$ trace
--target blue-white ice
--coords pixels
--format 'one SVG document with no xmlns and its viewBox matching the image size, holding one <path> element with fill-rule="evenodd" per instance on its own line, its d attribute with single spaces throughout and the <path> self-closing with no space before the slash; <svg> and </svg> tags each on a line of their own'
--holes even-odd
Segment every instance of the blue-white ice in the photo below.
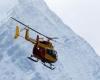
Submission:
<svg viewBox="0 0 100 80">
<path fill-rule="evenodd" d="M 100 80 L 100 57 L 98 57 L 92 47 L 83 39 L 76 34 L 67 26 L 60 20 L 58 16 L 56 16 L 53 12 L 49 10 L 47 6 L 43 0 L 18 0 L 19 2 L 10 12 L 9 10 L 8 17 L 0 26 L 0 80 Z M 32 44 L 28 42 L 21 38 L 14 40 L 13 36 L 14 36 L 15 27 L 17 23 L 10 19 L 10 17 L 14 17 L 19 20 L 29 25 L 33 28 L 42 33 L 47 35 L 51 37 L 59 37 L 58 41 L 63 44 L 54 43 L 55 42 L 53 42 L 57 51 L 58 53 L 58 60 L 55 64 L 56 68 L 54 71 L 50 70 L 42 65 L 41 62 L 37 63 L 32 62 L 26 58 L 31 54 L 31 53 L 33 46 Z M 36 33 L 29 32 L 34 39 L 36 37 Z M 19 24 L 20 27 L 24 27 L 23 26 Z M 25 34 L 23 33 L 22 33 L 23 35 Z"/>
</svg>

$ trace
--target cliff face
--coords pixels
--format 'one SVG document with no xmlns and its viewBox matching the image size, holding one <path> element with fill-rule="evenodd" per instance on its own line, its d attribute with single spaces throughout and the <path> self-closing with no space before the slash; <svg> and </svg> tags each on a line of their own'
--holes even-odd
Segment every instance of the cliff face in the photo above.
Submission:
<svg viewBox="0 0 100 80">
<path fill-rule="evenodd" d="M 96 54 L 92 47 L 83 39 L 77 35 L 67 26 L 60 20 L 58 16 L 56 16 L 53 12 L 49 10 L 47 6 L 43 0 L 17 0 L 20 2 L 7 14 L 9 14 L 8 18 L 0 25 L 0 80 L 100 80 L 100 71 L 99 73 L 100 67 L 100 59 Z M 14 17 L 40 32 L 47 35 L 51 37 L 59 37 L 58 41 L 61 43 L 57 43 L 53 42 L 58 53 L 58 61 L 55 63 L 56 69 L 52 71 L 48 69 L 41 64 L 41 62 L 35 63 L 27 59 L 27 56 L 30 56 L 32 49 L 34 45 L 33 45 L 21 38 L 14 40 L 13 35 L 14 37 L 15 27 L 17 23 L 14 21 L 10 19 L 10 17 Z M 36 37 L 36 33 L 32 32 L 30 32 L 30 35 L 34 38 Z M 19 24 L 21 28 L 25 26 L 23 26 Z"/>
</svg>

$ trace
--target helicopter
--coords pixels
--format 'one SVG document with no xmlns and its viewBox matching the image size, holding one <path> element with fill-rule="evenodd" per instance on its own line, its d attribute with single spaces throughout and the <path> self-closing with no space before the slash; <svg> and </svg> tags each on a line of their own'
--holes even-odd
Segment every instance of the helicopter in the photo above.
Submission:
<svg viewBox="0 0 100 80">
<path fill-rule="evenodd" d="M 28 56 L 27 58 L 32 61 L 37 62 L 40 60 L 44 66 L 52 70 L 54 70 L 56 67 L 52 64 L 55 63 L 57 60 L 57 51 L 55 50 L 53 45 L 51 41 L 56 41 L 53 39 L 57 39 L 57 37 L 52 38 L 45 35 L 39 32 L 32 28 L 20 21 L 12 17 L 10 18 L 17 22 L 26 27 L 22 30 L 25 30 L 25 36 L 23 38 L 28 41 L 32 43 L 33 45 L 34 43 L 33 51 L 32 49 L 32 53 L 29 58 Z M 15 37 L 13 38 L 17 39 L 18 37 L 22 37 L 20 34 L 21 31 L 18 25 L 16 26 Z M 37 33 L 38 34 L 36 38 L 36 39 L 31 38 L 29 35 L 29 30 L 31 30 Z M 41 35 L 45 37 L 46 38 L 48 39 L 46 40 L 45 41 L 42 37 L 42 39 L 38 36 Z"/>
</svg>

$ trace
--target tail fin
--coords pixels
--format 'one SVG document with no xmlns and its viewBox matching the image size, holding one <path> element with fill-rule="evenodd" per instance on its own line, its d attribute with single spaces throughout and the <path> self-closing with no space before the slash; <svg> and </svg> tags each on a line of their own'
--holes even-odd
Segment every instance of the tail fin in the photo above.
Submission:
<svg viewBox="0 0 100 80">
<path fill-rule="evenodd" d="M 17 24 L 16 28 L 15 37 L 13 38 L 17 39 L 19 37 L 20 33 L 19 26 Z"/>
</svg>

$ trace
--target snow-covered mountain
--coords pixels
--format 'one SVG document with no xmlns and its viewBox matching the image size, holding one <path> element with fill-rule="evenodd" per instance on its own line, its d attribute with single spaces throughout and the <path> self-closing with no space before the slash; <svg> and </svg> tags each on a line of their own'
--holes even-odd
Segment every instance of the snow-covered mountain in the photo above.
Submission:
<svg viewBox="0 0 100 80">
<path fill-rule="evenodd" d="M 18 0 L 18 4 L 8 13 L 8 18 L 1 24 L 0 25 L 0 80 L 100 80 L 100 57 L 98 57 L 92 47 L 83 39 L 76 34 L 67 26 L 60 20 L 58 16 L 57 16 L 51 11 L 49 9 L 43 0 Z M 29 25 L 33 28 L 42 33 L 47 35 L 51 37 L 59 37 L 58 41 L 63 44 L 60 44 L 53 42 L 58 53 L 58 61 L 55 63 L 56 69 L 52 71 L 42 65 L 41 62 L 36 63 L 32 62 L 26 58 L 31 54 L 33 46 L 33 45 L 21 38 L 14 40 L 13 35 L 14 37 L 15 27 L 17 23 L 9 18 L 12 17 L 13 17 Z M 36 37 L 36 33 L 29 32 L 34 39 Z M 19 26 L 22 27 L 24 27 L 23 26 L 19 24 Z"/>
</svg>

